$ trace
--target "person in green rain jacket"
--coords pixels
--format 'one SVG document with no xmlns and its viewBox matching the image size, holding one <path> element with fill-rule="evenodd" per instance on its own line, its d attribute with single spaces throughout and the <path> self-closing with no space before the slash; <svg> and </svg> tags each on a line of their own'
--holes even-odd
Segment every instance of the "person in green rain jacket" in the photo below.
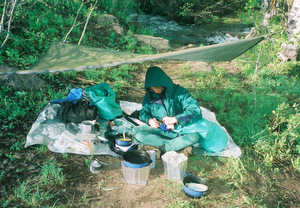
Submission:
<svg viewBox="0 0 300 208">
<path fill-rule="evenodd" d="M 215 130 L 215 125 L 209 125 L 212 124 L 203 118 L 200 107 L 198 103 L 187 90 L 178 84 L 174 84 L 170 77 L 160 68 L 155 66 L 156 67 L 150 67 L 147 71 L 145 81 L 145 90 L 146 92 L 139 115 L 139 119 L 150 125 L 139 127 L 135 134 L 135 138 L 141 143 L 148 145 L 159 147 L 165 151 L 175 151 L 183 149 L 199 142 L 207 140 L 207 132 L 211 126 L 213 126 Z M 223 145 L 217 144 L 211 144 L 219 147 L 207 148 L 206 144 L 202 142 L 205 150 L 213 152 L 221 151 L 226 145 L 228 136 L 221 133 L 223 138 L 222 141 Z M 211 142 L 215 143 L 219 143 L 214 137 Z"/>
</svg>

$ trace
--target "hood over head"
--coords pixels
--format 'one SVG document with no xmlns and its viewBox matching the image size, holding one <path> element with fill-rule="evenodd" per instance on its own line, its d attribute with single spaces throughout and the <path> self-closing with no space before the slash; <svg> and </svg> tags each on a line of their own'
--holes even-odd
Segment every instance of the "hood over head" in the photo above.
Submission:
<svg viewBox="0 0 300 208">
<path fill-rule="evenodd" d="M 150 67 L 147 71 L 145 81 L 145 88 L 146 92 L 149 87 L 163 87 L 167 88 L 167 90 L 171 91 L 173 90 L 173 86 L 174 84 L 170 77 L 160 68 L 156 66 L 152 67 Z"/>
</svg>

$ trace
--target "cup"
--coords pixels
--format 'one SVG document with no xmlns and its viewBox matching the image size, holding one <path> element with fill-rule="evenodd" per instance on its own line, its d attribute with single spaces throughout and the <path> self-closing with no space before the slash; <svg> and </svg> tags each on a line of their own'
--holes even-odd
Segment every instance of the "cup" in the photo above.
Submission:
<svg viewBox="0 0 300 208">
<path fill-rule="evenodd" d="M 95 160 L 91 161 L 90 167 L 90 171 L 93 173 L 98 173 L 102 171 L 102 165 L 98 160 L 94 159 Z"/>
<path fill-rule="evenodd" d="M 83 133 L 93 133 L 94 127 L 94 123 L 91 121 L 83 121 L 83 122 L 79 124 L 80 132 Z"/>
<path fill-rule="evenodd" d="M 150 155 L 150 157 L 152 161 L 152 167 L 150 168 L 155 168 L 156 158 L 156 151 L 154 150 L 147 150 L 149 151 L 145 151 Z"/>
</svg>

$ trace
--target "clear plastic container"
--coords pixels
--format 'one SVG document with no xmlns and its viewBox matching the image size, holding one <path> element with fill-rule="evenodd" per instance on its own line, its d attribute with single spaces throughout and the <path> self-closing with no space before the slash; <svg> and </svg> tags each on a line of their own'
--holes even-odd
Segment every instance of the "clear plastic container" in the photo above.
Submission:
<svg viewBox="0 0 300 208">
<path fill-rule="evenodd" d="M 141 168 L 132 168 L 126 167 L 123 161 L 122 162 L 122 167 L 123 177 L 126 182 L 131 184 L 146 185 L 149 178 L 150 173 L 152 164 L 151 162 L 148 166 Z"/>
<path fill-rule="evenodd" d="M 71 133 L 68 131 L 64 131 L 59 137 L 53 144 L 56 149 L 61 152 L 68 152 L 80 154 L 84 154 L 88 155 L 93 153 L 94 149 L 93 138 L 94 140 L 95 136 L 91 136 L 91 134 L 83 134 L 75 135 Z"/>
<path fill-rule="evenodd" d="M 182 153 L 179 154 L 174 151 L 172 151 L 165 153 L 162 157 L 164 172 L 165 176 L 169 179 L 183 179 L 186 175 L 187 166 L 188 162 L 188 158 Z"/>
</svg>

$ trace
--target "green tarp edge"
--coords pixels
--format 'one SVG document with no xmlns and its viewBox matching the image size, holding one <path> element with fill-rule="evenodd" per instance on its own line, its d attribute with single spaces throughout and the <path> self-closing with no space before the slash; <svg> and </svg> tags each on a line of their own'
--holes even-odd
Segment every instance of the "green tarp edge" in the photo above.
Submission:
<svg viewBox="0 0 300 208">
<path fill-rule="evenodd" d="M 1 74 L 22 74 L 45 73 L 49 73 L 69 71 L 81 71 L 91 69 L 115 66 L 125 64 L 135 63 L 160 59 L 170 60 L 191 61 L 216 62 L 229 61 L 241 55 L 264 39 L 264 37 L 258 37 L 254 38 L 235 41 L 219 44 L 199 47 L 181 50 L 158 54 L 143 55 L 137 54 L 120 52 L 111 50 L 79 45 L 57 42 L 52 42 L 45 54 L 40 59 L 40 60 L 27 70 L 22 70 L 11 72 L 0 73 Z"/>
</svg>

